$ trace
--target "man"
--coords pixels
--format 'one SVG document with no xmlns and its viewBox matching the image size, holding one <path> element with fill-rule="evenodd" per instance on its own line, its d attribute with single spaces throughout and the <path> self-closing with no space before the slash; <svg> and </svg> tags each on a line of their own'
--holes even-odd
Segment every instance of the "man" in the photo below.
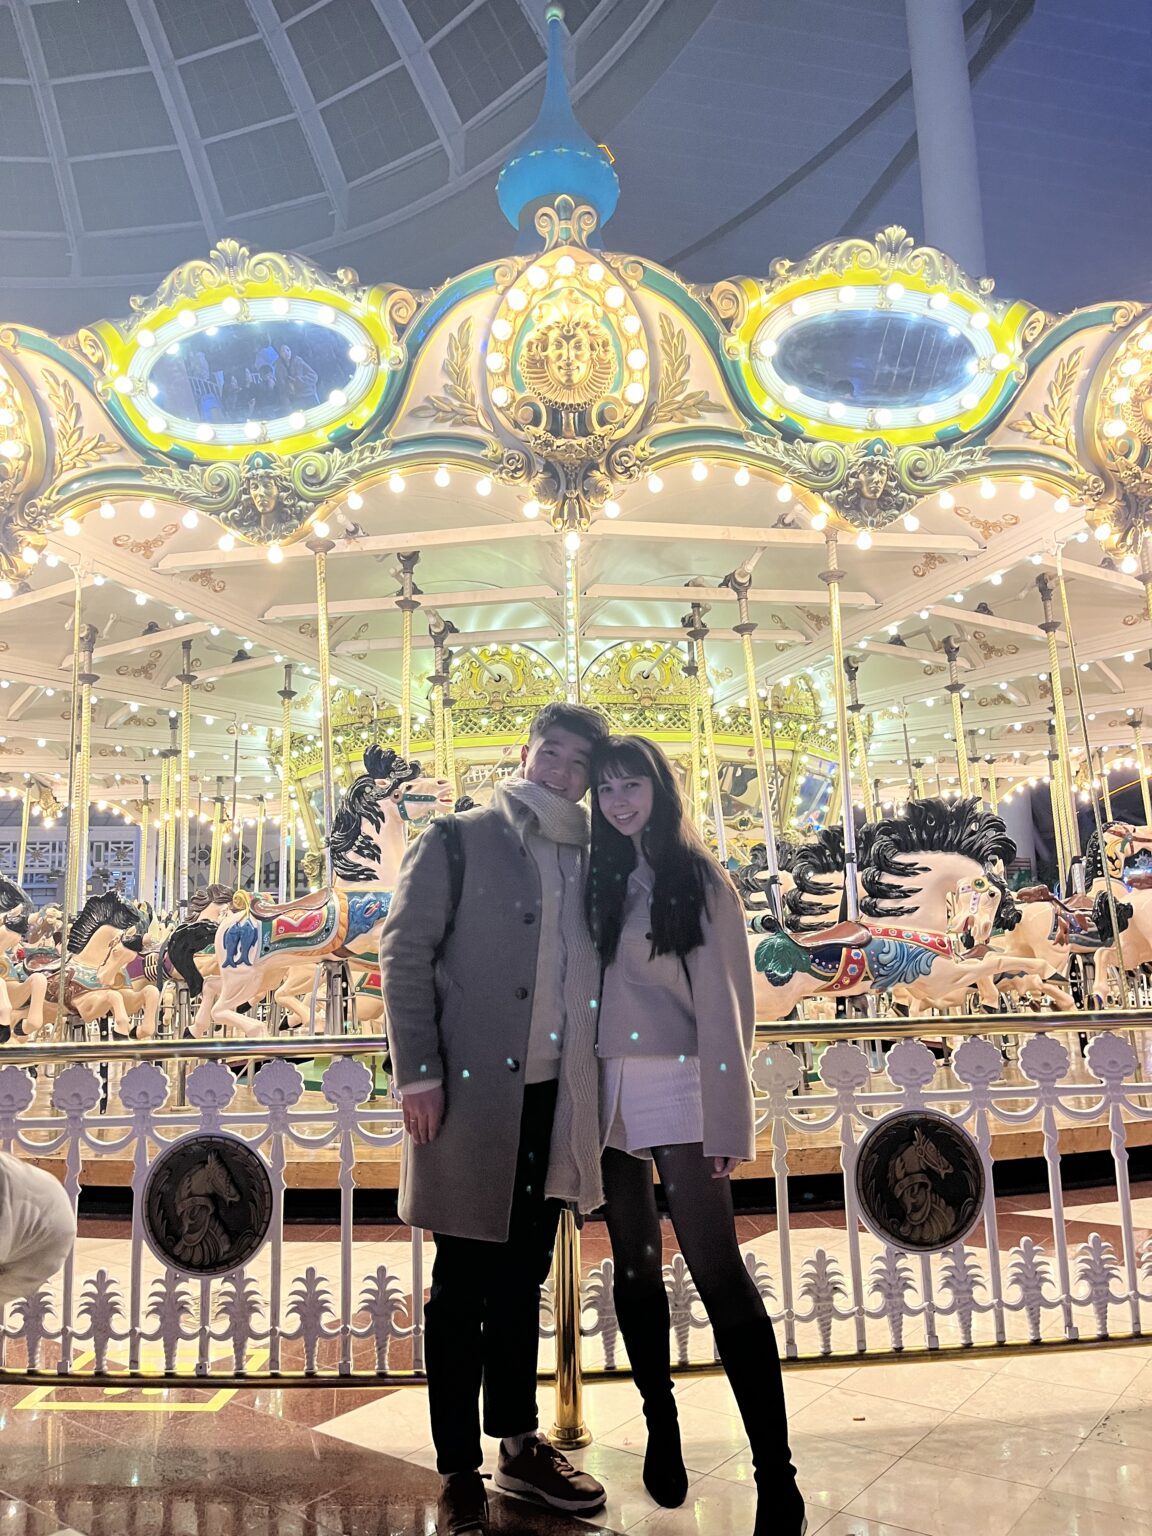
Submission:
<svg viewBox="0 0 1152 1536">
<path fill-rule="evenodd" d="M 456 913 L 446 837 L 434 825 L 410 848 L 401 870 L 381 942 L 381 978 L 394 1071 L 406 1129 L 398 1210 L 405 1222 L 432 1231 L 437 1250 L 426 1317 L 426 1357 L 432 1430 L 443 1485 L 437 1526 L 442 1536 L 488 1531 L 478 1401 L 483 1393 L 485 1432 L 501 1440 L 495 1483 L 575 1513 L 600 1507 L 605 1491 L 538 1434 L 536 1390 L 540 1287 L 548 1274 L 561 1202 L 588 1213 L 601 1203 L 594 1017 L 600 966 L 584 921 L 582 899 L 589 816 L 583 806 L 592 747 L 607 734 L 602 718 L 581 706 L 552 704 L 536 715 L 521 754 L 522 777 L 498 785 L 491 804 L 458 817 L 463 870 Z"/>
<path fill-rule="evenodd" d="M 0 1152 L 0 1306 L 31 1295 L 63 1265 L 75 1242 L 77 1226 L 71 1200 L 55 1177 L 25 1159 Z"/>
</svg>

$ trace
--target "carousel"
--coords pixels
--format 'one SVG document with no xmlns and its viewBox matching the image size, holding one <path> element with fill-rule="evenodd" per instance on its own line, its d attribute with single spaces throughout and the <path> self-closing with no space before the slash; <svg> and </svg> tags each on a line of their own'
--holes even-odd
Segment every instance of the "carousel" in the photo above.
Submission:
<svg viewBox="0 0 1152 1536">
<path fill-rule="evenodd" d="M 619 188 L 609 155 L 578 126 L 566 94 L 558 10 L 541 117 L 503 168 L 495 193 L 510 225 L 507 255 L 424 292 L 224 239 L 113 318 L 60 338 L 13 323 L 0 332 L 0 788 L 9 803 L 0 843 L 0 1033 L 10 1041 L 103 1039 L 109 1062 L 130 1038 L 303 1035 L 381 1033 L 378 939 L 404 848 L 436 817 L 514 773 L 533 711 L 558 698 L 592 704 L 616 730 L 653 736 L 673 755 L 699 827 L 745 893 L 762 1030 L 789 1041 L 789 1029 L 858 1016 L 860 1037 L 886 1039 L 913 1017 L 943 1040 L 958 1013 L 1082 1009 L 1084 1036 L 1103 1026 L 1100 1011 L 1145 1002 L 1152 951 L 1152 807 L 1141 720 L 1152 694 L 1152 313 L 1122 298 L 1063 315 L 1044 312 L 894 226 L 700 287 L 610 241 Z M 395 1184 L 392 1152 L 366 1181 Z"/>
</svg>

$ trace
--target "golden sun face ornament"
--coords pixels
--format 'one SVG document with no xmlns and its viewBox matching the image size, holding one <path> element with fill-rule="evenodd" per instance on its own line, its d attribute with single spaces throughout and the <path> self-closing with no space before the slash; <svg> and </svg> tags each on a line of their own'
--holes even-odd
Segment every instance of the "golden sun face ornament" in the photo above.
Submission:
<svg viewBox="0 0 1152 1536">
<path fill-rule="evenodd" d="M 628 288 L 593 252 L 577 247 L 546 252 L 506 288 L 489 332 L 486 367 L 492 405 L 509 426 L 552 440 L 615 439 L 635 423 L 649 398 L 649 351 L 643 323 Z"/>
</svg>

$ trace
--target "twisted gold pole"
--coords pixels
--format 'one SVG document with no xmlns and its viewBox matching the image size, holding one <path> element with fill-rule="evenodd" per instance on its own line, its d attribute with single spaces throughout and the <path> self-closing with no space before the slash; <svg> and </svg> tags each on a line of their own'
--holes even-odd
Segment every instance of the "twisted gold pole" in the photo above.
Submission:
<svg viewBox="0 0 1152 1536">
<path fill-rule="evenodd" d="M 330 834 L 335 821 L 335 790 L 332 749 L 332 736 L 329 617 L 326 554 L 335 546 L 331 540 L 314 536 L 306 542 L 315 557 L 315 574 L 317 598 L 317 639 L 319 658 L 319 688 L 321 713 L 322 767 L 322 797 L 326 834 Z M 323 838 L 324 885 L 332 885 L 332 858 L 328 835 Z"/>
<path fill-rule="evenodd" d="M 262 865 L 266 814 L 266 800 L 264 795 L 259 795 L 256 826 L 252 888 L 254 895 L 260 891 L 260 877 Z"/>
<path fill-rule="evenodd" d="M 825 534 L 828 567 L 819 577 L 827 586 L 832 650 L 832 669 L 838 744 L 845 868 L 845 894 L 847 917 L 854 922 L 859 921 L 859 894 L 857 882 L 857 856 L 853 806 L 851 759 L 844 667 L 844 651 L 839 589 L 844 573 L 838 568 L 838 542 L 836 530 L 830 527 Z"/>
<path fill-rule="evenodd" d="M 182 642 L 182 670 L 178 677 L 181 687 L 181 700 L 179 758 L 180 769 L 179 802 L 179 910 L 182 918 L 187 919 L 190 881 L 190 742 L 191 720 L 191 686 L 196 680 L 196 674 L 191 671 L 191 639 Z"/>
<path fill-rule="evenodd" d="M 167 907 L 169 911 L 176 909 L 179 899 L 176 876 L 177 868 L 177 853 L 179 844 L 178 823 L 178 768 L 180 753 L 178 738 L 178 722 L 169 716 L 170 744 L 167 754 L 169 765 L 169 834 L 166 847 L 166 869 Z"/>
<path fill-rule="evenodd" d="M 1058 545 L 1056 555 L 1056 573 L 1066 640 L 1068 648 L 1074 689 L 1084 742 L 1088 773 L 1089 792 L 1102 864 L 1106 896 L 1113 933 L 1113 943 L 1117 953 L 1122 1007 L 1129 1007 L 1130 997 L 1115 894 L 1107 866 L 1103 825 L 1100 809 L 1100 799 L 1095 790 L 1092 780 L 1088 724 L 1078 666 L 1075 639 L 1071 623 L 1063 565 L 1063 548 Z M 1059 677 L 1053 675 L 1054 695 L 1059 691 Z"/>
<path fill-rule="evenodd" d="M 82 599 L 83 585 L 81 568 L 77 565 L 73 570 L 74 585 L 72 629 L 73 640 L 68 770 L 68 836 L 65 874 L 61 904 L 61 961 L 57 981 L 57 1016 L 62 1019 L 64 1015 L 65 964 L 70 926 L 78 856 L 79 817 L 77 803 L 77 763 L 81 708 L 80 684 L 82 633 Z"/>
<path fill-rule="evenodd" d="M 779 923 L 783 925 L 783 913 L 777 844 L 773 817 L 761 713 L 752 640 L 757 624 L 749 619 L 749 595 L 752 579 L 752 571 L 742 566 L 725 578 L 725 584 L 736 593 L 740 617 L 735 631 L 741 638 L 759 798 L 768 872 L 767 891 L 770 909 Z M 779 782 L 774 778 L 774 782 L 779 796 Z M 767 704 L 771 713 L 771 699 Z"/>
<path fill-rule="evenodd" d="M 217 792 L 215 797 L 211 833 L 210 858 L 208 884 L 214 884 L 219 882 L 221 863 L 224 812 L 225 800 L 222 787 L 222 776 L 218 775 L 216 781 Z"/>
<path fill-rule="evenodd" d="M 692 804 L 694 818 L 698 827 L 704 829 L 707 815 L 702 756 L 698 668 L 696 664 L 693 644 L 689 639 L 686 643 L 687 658 L 683 668 L 688 687 L 688 699 L 690 719 L 690 745 L 692 772 Z"/>
<path fill-rule="evenodd" d="M 964 734 L 963 710 L 961 695 L 963 690 L 958 674 L 959 645 L 955 637 L 947 636 L 943 643 L 949 674 L 949 682 L 945 687 L 950 696 L 959 779 L 962 797 L 968 798 L 972 792 Z"/>
<path fill-rule="evenodd" d="M 862 716 L 863 707 L 858 697 L 858 682 L 859 664 L 850 656 L 845 655 L 843 665 L 849 689 L 848 710 L 851 716 L 857 754 L 857 763 L 860 773 L 865 819 L 870 822 L 876 820 L 876 799 L 868 762 Z"/>
<path fill-rule="evenodd" d="M 22 887 L 24 878 L 26 861 L 32 800 L 32 787 L 30 781 L 23 791 L 23 798 L 15 881 L 16 885 Z"/>
<path fill-rule="evenodd" d="M 419 590 L 414 583 L 414 569 L 420 559 L 419 551 L 398 554 L 401 588 L 396 600 L 402 615 L 402 664 L 400 714 L 400 757 L 408 762 L 411 755 L 412 709 L 412 662 L 413 614 L 420 606 L 417 595 Z"/>
<path fill-rule="evenodd" d="M 1133 726 L 1136 759 L 1139 776 L 1142 802 L 1145 819 L 1145 826 L 1152 826 L 1152 794 L 1149 787 L 1146 758 L 1142 736 L 1142 717 L 1134 721 Z"/>
<path fill-rule="evenodd" d="M 292 702 L 296 695 L 292 687 L 293 668 L 291 663 L 285 665 L 283 686 L 278 695 L 282 702 L 281 748 L 280 775 L 280 834 L 278 898 L 282 904 L 288 900 L 289 872 L 292 867 L 295 838 L 291 806 L 291 756 Z"/>
<path fill-rule="evenodd" d="M 1113 812 L 1110 785 L 1107 765 L 1105 761 L 1103 747 L 1098 750 L 1099 780 L 1106 819 L 1110 823 L 1113 819 Z"/>
<path fill-rule="evenodd" d="M 1076 810 L 1072 763 L 1066 712 L 1064 702 L 1057 635 L 1061 624 L 1052 615 L 1053 587 L 1047 575 L 1041 574 L 1036 581 L 1044 616 L 1041 627 L 1046 636 L 1049 662 L 1049 675 L 1059 757 L 1060 787 L 1060 801 L 1070 866 L 1082 853 Z M 1069 646 L 1072 638 L 1065 625 Z M 1088 753 L 1088 741 L 1085 735 L 1085 752 Z"/>
<path fill-rule="evenodd" d="M 712 815 L 719 859 L 722 864 L 727 861 L 726 835 L 723 817 L 722 796 L 715 740 L 713 709 L 706 662 L 705 639 L 709 630 L 703 618 L 708 606 L 693 600 L 687 632 L 693 644 L 697 673 L 697 686 L 712 807 Z"/>
<path fill-rule="evenodd" d="M 140 826 L 140 840 L 138 856 L 137 892 L 138 898 L 154 900 L 155 892 L 149 898 L 147 894 L 148 884 L 151 805 L 148 793 L 149 785 L 147 778 L 143 778 Z"/>
<path fill-rule="evenodd" d="M 79 814 L 76 906 L 77 912 L 82 908 L 87 898 L 88 858 L 90 814 L 92 686 L 99 679 L 93 670 L 93 653 L 97 635 L 96 627 L 89 625 L 84 627 L 81 640 L 83 669 L 78 677 L 81 687 L 79 757 L 77 794 Z"/>
</svg>

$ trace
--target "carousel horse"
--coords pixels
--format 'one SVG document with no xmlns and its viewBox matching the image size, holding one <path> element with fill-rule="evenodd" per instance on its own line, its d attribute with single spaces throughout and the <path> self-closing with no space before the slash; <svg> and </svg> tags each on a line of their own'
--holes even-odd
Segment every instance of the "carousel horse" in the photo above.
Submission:
<svg viewBox="0 0 1152 1536">
<path fill-rule="evenodd" d="M 366 968 L 376 963 L 379 938 L 406 843 L 406 827 L 425 823 L 434 813 L 453 809 L 453 792 L 447 780 L 424 777 L 419 764 L 400 759 L 395 752 L 372 744 L 364 754 L 365 772 L 349 786 L 328 838 L 335 883 L 287 905 L 266 904 L 240 891 L 232 903 L 238 910 L 224 918 L 217 929 L 214 946 L 220 973 L 220 991 L 211 1008 L 211 1021 L 230 1025 L 248 1035 L 262 1034 L 264 1026 L 237 1011 L 262 997 L 274 984 L 282 989 L 287 973 L 306 964 L 310 988 L 316 963 L 327 958 L 349 959 Z"/>
<path fill-rule="evenodd" d="M 817 995 L 847 997 L 906 988 L 913 998 L 933 1006 L 959 990 L 964 992 L 1005 972 L 1006 956 L 983 945 L 965 949 L 960 932 L 948 930 L 957 920 L 957 890 L 978 877 L 985 883 L 977 889 L 980 913 L 993 912 L 987 933 L 1009 928 L 1018 917 L 1015 904 L 996 868 L 1009 864 L 1016 850 L 1000 817 L 978 810 L 972 798 L 953 802 L 936 799 L 909 802 L 900 818 L 862 826 L 858 840 L 860 908 L 865 920 L 802 930 L 780 927 L 770 914 L 752 919 L 752 930 L 766 935 L 754 948 L 758 1018 L 785 1019 L 803 999 Z M 1047 985 L 1046 962 L 1014 958 L 1010 968 Z"/>
<path fill-rule="evenodd" d="M 1093 992 L 1098 1006 L 1106 1005 L 1110 970 L 1120 971 L 1121 959 L 1128 973 L 1152 962 L 1152 878 L 1143 870 L 1129 870 L 1127 866 L 1152 844 L 1152 828 L 1135 826 L 1129 823 L 1113 822 L 1104 827 L 1103 850 L 1096 832 L 1092 832 L 1085 849 L 1085 878 L 1102 942 L 1095 956 Z M 1110 884 L 1123 942 L 1118 943 L 1112 927 L 1111 909 L 1106 895 Z"/>
<path fill-rule="evenodd" d="M 47 1005 L 59 1013 L 62 1002 L 64 1010 L 76 1013 L 86 1023 L 111 1015 L 113 1032 L 126 1038 L 132 1031 L 132 1017 L 141 1016 L 135 1032 L 143 1039 L 155 1034 L 160 999 L 158 990 L 153 984 L 136 991 L 127 985 L 125 967 L 143 948 L 145 920 L 140 912 L 113 892 L 90 897 L 69 928 L 62 992 L 59 986 L 59 972 L 49 978 Z"/>
<path fill-rule="evenodd" d="M 190 894 L 187 919 L 174 927 L 165 942 L 157 959 L 158 970 L 166 982 L 181 978 L 187 985 L 189 1001 L 199 1004 L 191 1026 L 191 1033 L 198 1037 L 208 1034 L 211 1026 L 211 1007 L 220 991 L 220 974 L 214 947 L 216 931 L 222 919 L 231 911 L 235 890 L 230 886 L 214 883 Z"/>
<path fill-rule="evenodd" d="M 32 909 L 32 905 L 27 895 L 17 885 L 0 875 L 0 1029 L 10 1030 L 12 1026 L 12 1001 L 8 988 L 9 980 L 17 980 L 23 956 L 23 941 L 27 935 Z"/>
<path fill-rule="evenodd" d="M 732 878 L 746 910 L 754 914 L 770 908 L 768 889 L 769 875 L 766 844 L 758 841 L 749 848 L 749 864 L 737 866 L 732 872 Z M 789 839 L 780 839 L 777 844 L 777 855 L 781 895 L 784 899 L 796 887 L 791 867 L 800 847 Z"/>
</svg>

